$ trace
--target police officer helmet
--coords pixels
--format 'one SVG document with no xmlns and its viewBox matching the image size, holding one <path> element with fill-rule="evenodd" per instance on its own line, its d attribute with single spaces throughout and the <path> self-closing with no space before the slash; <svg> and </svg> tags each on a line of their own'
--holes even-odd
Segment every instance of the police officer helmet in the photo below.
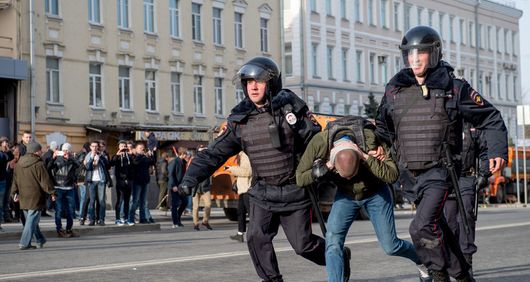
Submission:
<svg viewBox="0 0 530 282">
<path fill-rule="evenodd" d="M 265 96 L 266 98 L 274 96 L 279 92 L 282 88 L 281 74 L 279 68 L 275 62 L 271 59 L 267 57 L 258 56 L 253 58 L 245 63 L 239 70 L 234 77 L 233 81 L 235 85 L 236 84 L 240 83 L 243 90 L 246 96 L 248 96 L 247 89 L 247 81 L 251 79 L 255 80 L 259 82 L 266 82 L 267 84 L 266 94 Z"/>
<path fill-rule="evenodd" d="M 429 59 L 428 68 L 435 68 L 438 64 L 442 57 L 442 42 L 439 33 L 434 29 L 428 26 L 417 26 L 408 30 L 404 36 L 401 44 L 399 48 L 402 52 L 404 64 L 406 68 L 410 68 L 408 56 L 418 52 L 429 52 Z"/>
</svg>

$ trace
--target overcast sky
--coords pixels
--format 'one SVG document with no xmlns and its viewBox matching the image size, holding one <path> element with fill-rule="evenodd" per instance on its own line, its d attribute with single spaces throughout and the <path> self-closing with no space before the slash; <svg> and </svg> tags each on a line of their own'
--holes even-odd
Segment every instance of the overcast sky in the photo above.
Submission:
<svg viewBox="0 0 530 282">
<path fill-rule="evenodd" d="M 522 88 L 523 102 L 526 104 L 530 104 L 530 40 L 530 0 L 513 0 L 516 8 L 523 11 L 523 14 L 520 20 L 519 24 L 520 32 L 519 30 L 520 40 L 520 52 L 521 56 L 520 60 L 521 78 Z"/>
</svg>

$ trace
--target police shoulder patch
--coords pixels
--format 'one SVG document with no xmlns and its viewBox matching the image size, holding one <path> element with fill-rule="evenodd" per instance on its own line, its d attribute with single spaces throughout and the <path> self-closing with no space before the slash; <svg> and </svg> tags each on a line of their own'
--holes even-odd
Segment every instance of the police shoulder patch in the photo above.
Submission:
<svg viewBox="0 0 530 282">
<path fill-rule="evenodd" d="M 484 105 L 484 101 L 482 97 L 480 95 L 476 90 L 472 89 L 472 91 L 470 93 L 470 97 L 473 102 L 479 106 L 483 106 Z"/>
</svg>

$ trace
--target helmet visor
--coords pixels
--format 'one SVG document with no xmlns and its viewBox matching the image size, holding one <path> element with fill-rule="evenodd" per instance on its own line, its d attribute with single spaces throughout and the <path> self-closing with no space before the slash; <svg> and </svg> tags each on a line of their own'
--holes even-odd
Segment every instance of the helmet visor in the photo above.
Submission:
<svg viewBox="0 0 530 282">
<path fill-rule="evenodd" d="M 235 85 L 241 85 L 242 81 L 251 79 L 260 82 L 267 82 L 272 78 L 271 73 L 267 70 L 259 66 L 251 64 L 245 64 L 247 65 L 243 65 L 233 78 L 232 81 Z"/>
<path fill-rule="evenodd" d="M 414 64 L 422 63 L 423 60 L 427 59 L 427 68 L 433 68 L 437 66 L 439 60 L 436 48 L 430 47 L 423 47 L 425 48 L 420 48 L 402 49 L 403 61 L 405 68 L 411 68 L 411 65 Z"/>
</svg>

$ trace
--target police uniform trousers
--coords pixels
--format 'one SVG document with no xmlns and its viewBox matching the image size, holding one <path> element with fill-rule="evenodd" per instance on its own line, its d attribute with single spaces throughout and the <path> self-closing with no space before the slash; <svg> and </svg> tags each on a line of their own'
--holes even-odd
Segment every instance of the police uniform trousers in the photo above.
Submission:
<svg viewBox="0 0 530 282">
<path fill-rule="evenodd" d="M 475 244 L 475 224 L 476 224 L 474 216 L 475 200 L 475 193 L 476 177 L 472 176 L 463 176 L 459 178 L 459 184 L 466 218 L 469 225 L 469 233 L 466 234 L 458 208 L 456 198 L 449 196 L 445 206 L 445 215 L 448 225 L 458 240 L 461 250 L 464 255 L 472 255 L 477 251 L 477 247 Z"/>
<path fill-rule="evenodd" d="M 445 220 L 443 212 L 444 205 L 450 191 L 450 176 L 447 168 L 437 167 L 426 170 L 416 175 L 416 183 L 415 187 L 418 194 L 418 198 L 416 202 L 417 208 L 416 212 L 409 228 L 409 231 L 414 245 L 422 263 L 431 270 L 436 271 L 446 271 L 453 277 L 458 277 L 467 274 L 469 266 L 458 258 L 463 258 L 453 235 L 450 231 Z M 460 256 L 457 256 L 458 252 L 460 252 Z"/>
<path fill-rule="evenodd" d="M 289 242 L 297 254 L 319 265 L 325 266 L 325 242 L 323 238 L 312 234 L 310 215 L 310 209 L 306 207 L 290 210 L 274 210 L 274 208 L 265 208 L 252 197 L 250 198 L 249 224 L 247 235 L 247 243 L 251 257 L 257 273 L 259 277 L 265 281 L 282 281 L 282 276 L 280 273 L 277 259 L 272 242 L 273 238 L 277 235 L 280 224 Z"/>
</svg>

